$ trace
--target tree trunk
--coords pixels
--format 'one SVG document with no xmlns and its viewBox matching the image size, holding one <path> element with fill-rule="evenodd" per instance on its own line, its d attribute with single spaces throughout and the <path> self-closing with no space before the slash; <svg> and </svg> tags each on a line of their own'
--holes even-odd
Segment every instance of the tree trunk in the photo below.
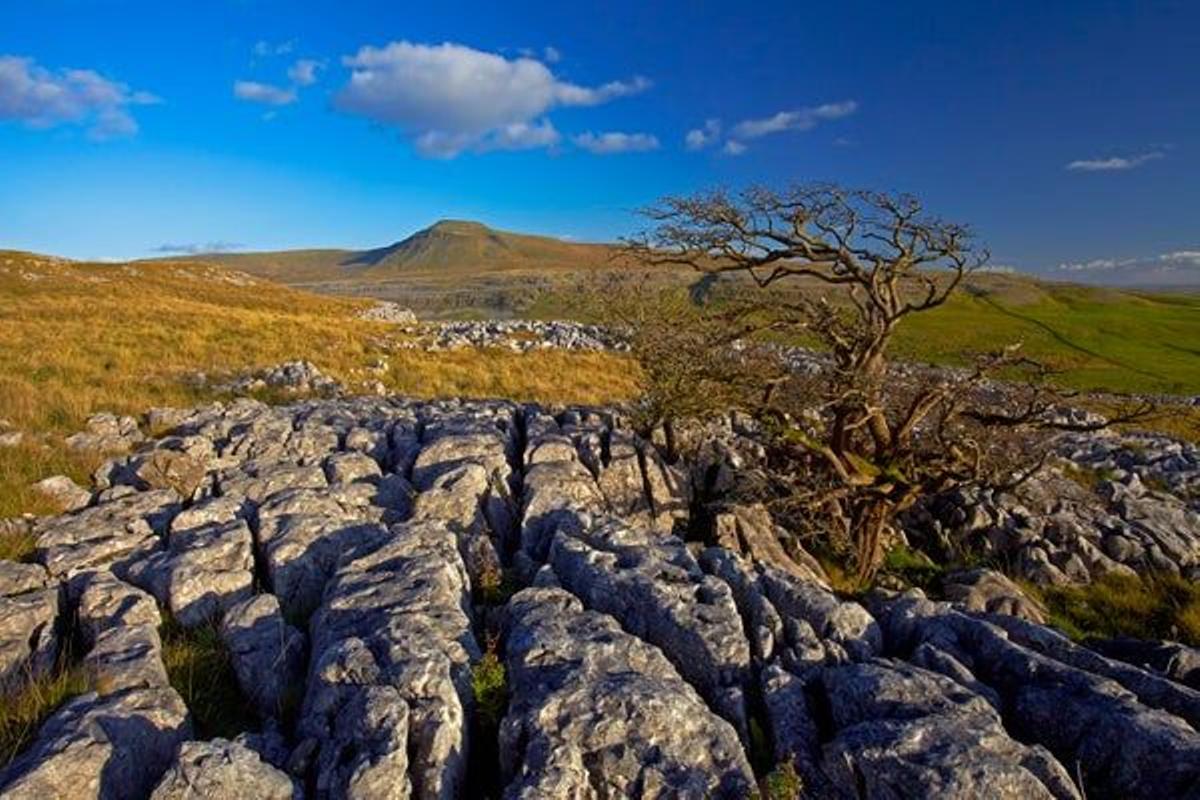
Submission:
<svg viewBox="0 0 1200 800">
<path fill-rule="evenodd" d="M 888 528 L 892 512 L 891 504 L 888 500 L 874 499 L 865 502 L 854 518 L 852 536 L 855 547 L 856 565 L 856 580 L 859 586 L 866 586 L 874 576 L 882 563 L 883 555 L 882 549 L 883 537 Z"/>
</svg>

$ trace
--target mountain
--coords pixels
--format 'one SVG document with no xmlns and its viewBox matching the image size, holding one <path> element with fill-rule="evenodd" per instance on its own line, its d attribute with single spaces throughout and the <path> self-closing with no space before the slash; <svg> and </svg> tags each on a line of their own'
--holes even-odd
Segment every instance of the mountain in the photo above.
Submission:
<svg viewBox="0 0 1200 800">
<path fill-rule="evenodd" d="M 215 262 L 255 275 L 289 284 L 360 283 L 385 282 L 406 277 L 447 275 L 461 278 L 495 272 L 544 273 L 594 268 L 607 264 L 615 249 L 611 245 L 571 243 L 550 237 L 500 231 L 475 221 L 443 220 L 392 245 L 360 251 L 333 249 L 276 251 L 272 252 L 202 254 L 170 259 Z"/>
</svg>

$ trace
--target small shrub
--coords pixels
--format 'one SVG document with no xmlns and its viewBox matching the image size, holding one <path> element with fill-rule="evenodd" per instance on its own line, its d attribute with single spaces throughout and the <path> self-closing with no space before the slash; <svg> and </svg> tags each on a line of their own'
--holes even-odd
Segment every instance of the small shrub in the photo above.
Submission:
<svg viewBox="0 0 1200 800">
<path fill-rule="evenodd" d="M 799 800 L 803 791 L 803 782 L 791 761 L 787 760 L 775 767 L 763 780 L 760 795 L 763 800 Z"/>
<path fill-rule="evenodd" d="M 496 642 L 493 638 L 488 643 L 487 649 L 479 662 L 475 664 L 472 670 L 472 686 L 480 721 L 486 729 L 493 731 L 497 729 L 504 713 L 507 702 L 507 684 L 505 668 L 496 651 Z"/>
</svg>

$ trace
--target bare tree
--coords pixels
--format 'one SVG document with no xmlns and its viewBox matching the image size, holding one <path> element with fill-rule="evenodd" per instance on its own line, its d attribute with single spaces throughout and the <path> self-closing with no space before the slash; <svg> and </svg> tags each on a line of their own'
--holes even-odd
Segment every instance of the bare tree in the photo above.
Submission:
<svg viewBox="0 0 1200 800">
<path fill-rule="evenodd" d="M 790 471 L 796 482 L 790 502 L 804 517 L 853 551 L 857 581 L 867 583 L 877 570 L 897 517 L 922 497 L 969 484 L 1016 485 L 1037 470 L 1046 448 L 1033 446 L 1044 431 L 1103 427 L 1104 421 L 1065 419 L 1055 413 L 1067 398 L 1048 381 L 1049 372 L 1011 347 L 980 357 L 972 368 L 958 371 L 928 370 L 889 364 L 888 351 L 896 329 L 907 317 L 943 306 L 970 272 L 988 262 L 988 251 L 977 248 L 967 227 L 926 214 L 916 198 L 823 185 L 800 185 L 781 192 L 756 187 L 735 196 L 722 192 L 666 198 L 644 212 L 653 224 L 643 235 L 627 242 L 626 252 L 645 265 L 685 265 L 704 272 L 748 276 L 760 289 L 786 283 L 808 288 L 776 302 L 775 327 L 806 335 L 827 353 L 829 367 L 814 376 L 797 375 L 768 392 L 759 409 L 804 468 Z M 1129 420 L 1147 413 L 1139 407 L 1120 417 Z"/>
</svg>

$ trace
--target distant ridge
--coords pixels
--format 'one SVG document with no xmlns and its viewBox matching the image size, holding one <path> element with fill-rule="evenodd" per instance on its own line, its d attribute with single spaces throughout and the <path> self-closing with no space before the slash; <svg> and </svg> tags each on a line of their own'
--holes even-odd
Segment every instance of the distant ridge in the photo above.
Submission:
<svg viewBox="0 0 1200 800">
<path fill-rule="evenodd" d="M 286 283 L 359 282 L 386 281 L 414 274 L 447 273 L 477 274 L 497 271 L 522 272 L 566 271 L 599 267 L 609 262 L 614 250 L 613 245 L 572 243 L 551 237 L 500 231 L 479 222 L 463 220 L 442 220 L 389 246 L 359 251 L 334 249 L 239 253 L 195 254 L 169 260 L 209 261 L 237 268 L 251 274 Z"/>
</svg>

